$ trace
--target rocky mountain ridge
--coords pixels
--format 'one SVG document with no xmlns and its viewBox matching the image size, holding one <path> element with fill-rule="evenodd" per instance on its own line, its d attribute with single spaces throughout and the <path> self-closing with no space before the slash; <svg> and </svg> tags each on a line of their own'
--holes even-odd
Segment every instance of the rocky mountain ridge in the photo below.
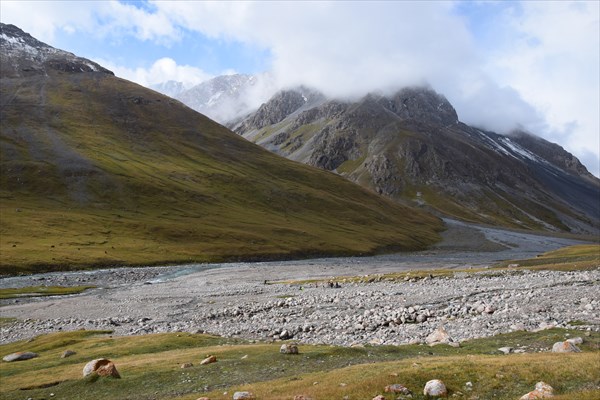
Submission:
<svg viewBox="0 0 600 400">
<path fill-rule="evenodd" d="M 572 155 L 559 146 L 523 131 L 503 135 L 469 126 L 461 122 L 454 108 L 443 96 L 428 88 L 414 87 L 402 89 L 391 95 L 369 94 L 356 101 L 325 100 L 323 96 L 314 95 L 319 101 L 311 103 L 304 100 L 301 89 L 283 90 L 234 127 L 235 131 L 250 140 L 285 157 L 335 172 L 374 191 L 404 203 L 417 204 L 447 215 L 473 221 L 517 227 L 590 233 L 598 233 L 600 228 L 600 182 Z"/>
</svg>

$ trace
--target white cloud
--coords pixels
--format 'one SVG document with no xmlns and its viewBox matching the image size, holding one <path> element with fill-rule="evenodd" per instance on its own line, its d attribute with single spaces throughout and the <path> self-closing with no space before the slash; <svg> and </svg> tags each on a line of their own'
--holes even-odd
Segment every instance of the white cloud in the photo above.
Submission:
<svg viewBox="0 0 600 400">
<path fill-rule="evenodd" d="M 496 53 L 490 71 L 498 81 L 511 85 L 530 104 L 542 113 L 546 126 L 537 131 L 553 141 L 561 143 L 565 148 L 585 159 L 592 172 L 600 176 L 598 161 L 600 154 L 600 35 L 599 26 L 600 2 L 524 2 L 522 15 L 512 20 L 512 29 L 516 36 L 510 48 L 502 49 Z"/>
<path fill-rule="evenodd" d="M 283 85 L 307 84 L 335 96 L 356 96 L 372 90 L 383 90 L 407 85 L 428 83 L 455 104 L 461 120 L 503 132 L 520 125 L 561 145 L 587 161 L 587 165 L 595 174 L 600 175 L 597 161 L 600 154 L 598 110 L 600 106 L 599 61 L 599 1 L 568 1 L 491 3 L 474 4 L 501 12 L 487 17 L 488 24 L 470 24 L 468 16 L 457 12 L 457 7 L 470 4 L 457 2 L 229 2 L 152 1 L 143 9 L 113 1 L 91 2 L 12 2 L 4 0 L 0 3 L 3 19 L 19 25 L 36 36 L 47 37 L 57 30 L 78 31 L 114 38 L 130 37 L 162 44 L 183 40 L 183 31 L 198 32 L 219 40 L 241 42 L 270 50 L 272 75 Z M 192 66 L 178 66 L 175 61 L 159 61 L 147 69 L 112 68 L 120 75 L 141 83 L 150 84 L 161 77 L 172 79 L 189 73 L 202 76 L 202 71 Z"/>
<path fill-rule="evenodd" d="M 150 40 L 165 43 L 181 40 L 181 33 L 170 20 L 169 16 L 162 13 L 149 13 L 130 4 L 124 4 L 114 0 L 103 1 L 18 1 L 2 0 L 0 6 L 2 21 L 14 24 L 37 38 L 42 38 L 51 44 L 57 31 L 62 30 L 69 33 L 83 32 L 100 37 L 128 35 L 140 40 Z"/>
<path fill-rule="evenodd" d="M 148 68 L 139 67 L 134 69 L 115 64 L 109 60 L 96 59 L 95 61 L 114 72 L 116 76 L 132 81 L 147 87 L 172 80 L 183 83 L 185 87 L 191 87 L 213 77 L 211 75 L 198 68 L 187 65 L 178 65 L 175 60 L 166 57 L 157 60 Z"/>
</svg>

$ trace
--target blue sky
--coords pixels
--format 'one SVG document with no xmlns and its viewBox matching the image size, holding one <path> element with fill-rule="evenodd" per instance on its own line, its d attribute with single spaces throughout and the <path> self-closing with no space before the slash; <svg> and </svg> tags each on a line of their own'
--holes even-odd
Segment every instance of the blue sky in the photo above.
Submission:
<svg viewBox="0 0 600 400">
<path fill-rule="evenodd" d="M 448 98 L 464 122 L 503 132 L 519 126 L 559 144 L 576 155 L 596 175 L 600 175 L 600 83 L 600 60 L 599 1 L 462 1 L 302 2 L 92 1 L 43 2 L 1 0 L 0 19 L 18 26 L 48 44 L 100 62 L 120 76 L 147 86 L 171 79 L 194 85 L 219 74 L 269 72 L 280 87 L 305 83 L 335 97 L 356 97 L 372 90 L 391 90 L 407 85 L 428 84 Z"/>
</svg>

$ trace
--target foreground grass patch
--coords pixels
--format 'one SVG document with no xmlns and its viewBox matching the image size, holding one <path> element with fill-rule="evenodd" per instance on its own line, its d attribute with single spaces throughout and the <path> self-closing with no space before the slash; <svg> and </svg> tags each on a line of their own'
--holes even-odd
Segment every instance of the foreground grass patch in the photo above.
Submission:
<svg viewBox="0 0 600 400">
<path fill-rule="evenodd" d="M 5 299 L 21 297 L 49 296 L 62 295 L 78 294 L 88 289 L 95 288 L 95 286 L 75 286 L 71 287 L 53 286 L 29 286 L 31 287 L 15 288 L 8 288 L 0 289 L 0 299 Z"/>
<path fill-rule="evenodd" d="M 24 341 L 0 346 L 0 354 L 5 355 L 17 351 L 35 351 L 40 357 L 26 361 L 0 364 L 0 399 L 47 398 L 53 393 L 55 398 L 95 399 L 101 397 L 108 399 L 173 399 L 192 400 L 206 394 L 213 399 L 230 399 L 234 390 L 252 390 L 262 399 L 290 399 L 299 393 L 319 399 L 335 399 L 347 396 L 351 399 L 364 399 L 382 393 L 384 386 L 393 383 L 402 383 L 413 391 L 415 399 L 420 399 L 420 391 L 427 380 L 435 378 L 444 380 L 453 394 L 465 393 L 463 386 L 468 380 L 474 384 L 470 394 L 483 399 L 510 399 L 530 391 L 538 380 L 543 380 L 554 386 L 558 394 L 571 394 L 586 391 L 597 394 L 600 356 L 600 334 L 593 333 L 585 338 L 581 353 L 570 355 L 545 353 L 555 342 L 580 332 L 554 329 L 537 333 L 519 332 L 466 342 L 462 347 L 413 345 L 407 346 L 370 346 L 354 348 L 300 345 L 300 354 L 289 356 L 279 354 L 280 343 L 252 343 L 206 335 L 177 333 L 123 337 L 112 337 L 108 331 L 79 331 L 40 336 L 31 341 Z M 103 356 L 114 361 L 122 376 L 121 380 L 105 379 L 91 380 L 82 378 L 82 369 L 86 362 Z M 499 355 L 499 345 L 526 348 L 528 354 Z M 199 362 L 210 353 L 217 356 L 217 363 L 202 366 Z M 59 355 L 66 349 L 76 351 L 74 356 L 63 359 Z M 181 369 L 182 363 L 193 363 L 194 367 Z"/>
</svg>

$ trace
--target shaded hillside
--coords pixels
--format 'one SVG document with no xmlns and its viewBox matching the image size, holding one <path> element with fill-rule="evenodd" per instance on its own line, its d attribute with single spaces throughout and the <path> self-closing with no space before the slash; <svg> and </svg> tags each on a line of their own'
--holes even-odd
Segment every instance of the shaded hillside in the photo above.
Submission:
<svg viewBox="0 0 600 400">
<path fill-rule="evenodd" d="M 460 122 L 452 105 L 442 96 L 427 88 L 406 88 L 390 96 L 370 94 L 355 102 L 329 100 L 301 88 L 281 92 L 233 128 L 241 135 L 280 155 L 337 173 L 372 190 L 405 204 L 420 205 L 446 215 L 471 221 L 511 227 L 580 233 L 598 233 L 600 226 L 600 181 L 588 172 L 578 160 L 559 146 L 527 133 L 519 132 L 506 136 L 474 128 Z"/>
<path fill-rule="evenodd" d="M 442 222 L 426 213 L 392 203 L 333 174 L 276 156 L 247 141 L 177 101 L 116 77 L 98 65 L 40 43 L 15 27 L 3 24 L 0 34 L 2 69 L 0 92 L 1 111 L 0 240 L 0 272 L 8 273 L 40 266 L 47 268 L 70 268 L 78 266 L 296 257 L 323 254 L 362 254 L 393 249 L 421 249 L 437 240 Z"/>
</svg>

